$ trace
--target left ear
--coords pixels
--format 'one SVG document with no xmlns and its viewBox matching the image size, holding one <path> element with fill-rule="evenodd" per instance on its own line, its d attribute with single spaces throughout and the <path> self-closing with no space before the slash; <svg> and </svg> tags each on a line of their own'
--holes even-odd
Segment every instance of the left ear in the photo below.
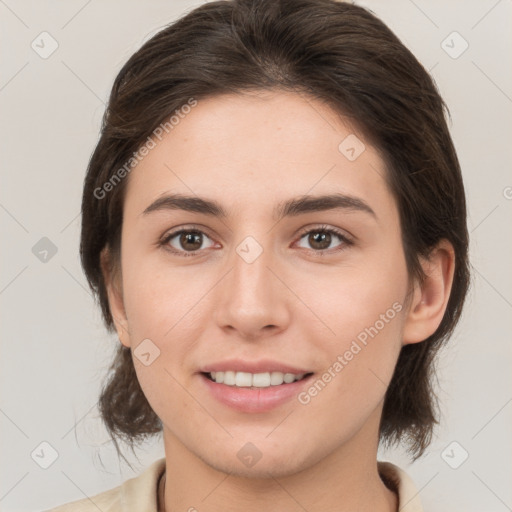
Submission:
<svg viewBox="0 0 512 512">
<path fill-rule="evenodd" d="M 404 325 L 403 336 L 403 345 L 417 343 L 425 340 L 436 331 L 443 318 L 450 295 L 453 281 L 455 262 L 455 253 L 452 245 L 448 240 L 442 239 L 431 252 L 427 260 L 421 261 L 426 277 L 423 283 L 415 282 L 414 286 L 413 295 Z"/>
</svg>

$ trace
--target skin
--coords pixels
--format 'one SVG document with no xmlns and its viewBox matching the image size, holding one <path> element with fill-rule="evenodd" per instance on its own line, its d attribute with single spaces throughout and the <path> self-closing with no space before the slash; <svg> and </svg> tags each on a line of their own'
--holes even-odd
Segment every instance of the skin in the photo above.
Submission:
<svg viewBox="0 0 512 512">
<path fill-rule="evenodd" d="M 165 508 L 167 512 L 195 508 L 200 511 L 241 510 L 318 511 L 397 510 L 397 497 L 380 480 L 377 465 L 378 430 L 384 396 L 403 344 L 421 342 L 436 330 L 443 317 L 451 288 L 454 266 L 454 250 L 443 240 L 423 264 L 428 277 L 422 287 L 408 280 L 396 203 L 384 181 L 385 166 L 377 151 L 360 136 L 367 149 L 352 162 L 337 147 L 354 130 L 329 108 L 316 100 L 286 92 L 269 91 L 239 95 L 225 95 L 202 100 L 130 173 L 125 197 L 120 270 L 114 277 L 106 272 L 107 250 L 102 255 L 110 304 L 121 342 L 133 350 L 148 337 L 161 353 L 148 367 L 134 357 L 137 376 L 148 401 L 162 421 L 166 461 Z M 309 369 L 320 377 L 365 329 L 376 322 L 395 302 L 404 307 L 306 406 L 294 398 L 269 412 L 255 414 L 238 412 L 218 402 L 207 391 L 198 371 L 205 364 L 235 357 L 252 361 L 267 358 Z M 308 213 L 275 221 L 271 214 L 276 203 L 298 196 L 327 194 L 336 192 L 358 197 L 370 205 L 377 217 L 361 211 L 342 209 Z M 223 219 L 177 209 L 141 214 L 156 199 L 173 192 L 217 200 L 229 214 Z M 204 233 L 195 256 L 182 257 L 157 244 L 171 229 L 196 227 Z M 301 233 L 305 228 L 316 233 L 321 225 L 339 229 L 354 242 L 349 246 L 333 234 L 323 255 L 317 255 L 321 245 Z M 235 250 L 248 235 L 256 239 L 264 252 L 250 265 Z M 246 467 L 236 455 L 250 441 L 263 456 L 253 467 Z M 186 254 L 178 234 L 166 246 Z"/>
</svg>

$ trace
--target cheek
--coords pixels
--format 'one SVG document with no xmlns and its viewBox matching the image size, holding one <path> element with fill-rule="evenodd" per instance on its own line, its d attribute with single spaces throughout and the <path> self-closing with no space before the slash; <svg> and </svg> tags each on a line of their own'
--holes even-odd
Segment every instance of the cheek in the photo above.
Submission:
<svg viewBox="0 0 512 512">
<path fill-rule="evenodd" d="M 396 250 L 384 257 L 380 254 L 369 254 L 355 264 L 341 266 L 326 273 L 319 272 L 307 279 L 303 277 L 297 281 L 297 289 L 311 310 L 327 329 L 321 332 L 328 345 L 330 352 L 343 349 L 348 342 L 357 339 L 363 342 L 372 334 L 388 340 L 400 340 L 400 333 L 404 316 L 400 314 L 404 307 L 403 302 L 407 291 L 408 277 L 404 259 L 400 251 Z M 317 321 L 313 327 L 321 324 Z"/>
<path fill-rule="evenodd" d="M 321 297 L 316 293 L 311 293 L 306 300 L 318 314 L 327 328 L 320 331 L 311 324 L 308 338 L 315 341 L 318 350 L 324 354 L 325 378 L 316 388 L 322 389 L 326 381 L 332 392 L 343 402 L 353 407 L 361 407 L 365 403 L 378 402 L 385 392 L 391 378 L 401 348 L 405 309 L 403 302 L 407 288 L 407 272 L 401 252 L 397 251 L 385 258 L 378 255 L 366 259 L 364 265 L 341 269 L 330 277 L 327 290 Z"/>
<path fill-rule="evenodd" d="M 393 374 L 401 347 L 401 338 L 403 315 L 398 302 L 390 304 L 383 300 L 384 309 L 376 308 L 375 311 L 382 312 L 384 320 L 372 313 L 362 315 L 356 304 L 341 317 L 336 325 L 337 336 L 322 346 L 326 364 L 324 368 L 298 398 L 303 408 L 302 413 L 312 429 L 318 428 L 327 436 L 343 441 L 356 433 L 381 405 Z"/>
<path fill-rule="evenodd" d="M 191 273 L 187 275 L 183 272 L 171 272 L 168 267 L 164 269 L 148 257 L 146 261 L 135 258 L 130 262 L 126 262 L 123 275 L 123 288 L 125 309 L 129 327 L 135 368 L 140 385 L 152 409 L 169 424 L 180 424 L 180 414 L 190 406 L 190 397 L 184 390 L 188 385 L 187 379 L 195 369 L 190 367 L 189 355 L 200 338 L 201 322 L 199 316 L 201 309 L 201 298 L 206 294 L 207 285 Z M 149 352 L 151 363 L 145 366 L 143 357 L 139 358 L 142 352 Z"/>
<path fill-rule="evenodd" d="M 171 267 L 162 263 L 162 258 L 134 257 L 130 262 L 126 261 L 125 269 L 123 269 L 123 291 L 126 313 L 131 330 L 137 335 L 164 341 L 170 339 L 177 331 L 186 340 L 187 334 L 182 330 L 191 328 L 195 324 L 193 320 L 198 308 L 196 307 L 208 290 L 208 283 L 202 279 L 198 279 L 197 273 L 192 266 L 185 270 L 173 271 Z"/>
</svg>

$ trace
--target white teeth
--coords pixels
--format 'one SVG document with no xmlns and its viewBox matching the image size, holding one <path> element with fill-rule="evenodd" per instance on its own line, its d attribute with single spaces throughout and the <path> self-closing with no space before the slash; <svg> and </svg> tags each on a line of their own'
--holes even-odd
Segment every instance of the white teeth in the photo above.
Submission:
<svg viewBox="0 0 512 512">
<path fill-rule="evenodd" d="M 269 387 L 271 384 L 271 377 L 269 373 L 257 373 L 259 374 L 254 374 L 252 377 L 252 385 L 255 387 Z"/>
<path fill-rule="evenodd" d="M 258 387 L 262 388 L 292 383 L 297 380 L 301 380 L 305 374 L 297 374 L 277 372 L 270 372 L 253 374 L 246 372 L 237 372 L 231 371 L 219 372 L 211 372 L 210 375 L 213 380 L 218 383 L 222 383 L 230 386 L 245 387 Z"/>
<path fill-rule="evenodd" d="M 285 374 L 284 375 L 284 382 L 287 383 L 291 383 L 295 380 L 295 376 L 293 374 L 287 373 Z"/>
<path fill-rule="evenodd" d="M 280 372 L 273 372 L 270 374 L 271 384 L 272 385 L 279 385 L 283 384 L 284 380 L 284 374 Z"/>
<path fill-rule="evenodd" d="M 235 385 L 239 387 L 251 387 L 252 385 L 252 374 L 244 372 L 237 372 L 235 378 Z"/>
<path fill-rule="evenodd" d="M 227 385 L 236 385 L 235 372 L 231 371 L 226 371 L 228 372 L 224 372 L 224 374 L 223 383 Z M 216 382 L 218 382 L 217 379 L 218 378 L 216 374 Z"/>
</svg>

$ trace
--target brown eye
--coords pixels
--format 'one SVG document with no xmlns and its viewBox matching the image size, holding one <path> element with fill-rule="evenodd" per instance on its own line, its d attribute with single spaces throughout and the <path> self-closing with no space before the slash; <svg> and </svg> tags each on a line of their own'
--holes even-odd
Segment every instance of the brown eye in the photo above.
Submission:
<svg viewBox="0 0 512 512">
<path fill-rule="evenodd" d="M 333 228 L 325 227 L 319 227 L 321 228 L 311 229 L 303 232 L 300 239 L 306 241 L 309 247 L 304 247 L 310 249 L 314 252 L 321 254 L 324 252 L 336 252 L 354 244 L 347 236 Z M 332 248 L 332 243 L 336 243 L 337 238 L 339 242 Z"/>
<path fill-rule="evenodd" d="M 330 233 L 317 231 L 318 232 L 311 232 L 308 236 L 308 241 L 314 249 L 323 250 L 328 249 L 331 242 L 332 237 Z"/>
<path fill-rule="evenodd" d="M 182 232 L 179 237 L 179 243 L 184 249 L 188 251 L 192 251 L 200 249 L 202 244 L 201 234 L 197 232 Z"/>
<path fill-rule="evenodd" d="M 205 239 L 211 240 L 206 234 L 199 230 L 183 230 L 176 231 L 167 235 L 162 242 L 162 245 L 166 246 L 174 253 L 185 256 L 193 256 L 197 252 L 205 248 L 203 245 Z M 213 242 L 209 245 L 213 245 Z"/>
</svg>

